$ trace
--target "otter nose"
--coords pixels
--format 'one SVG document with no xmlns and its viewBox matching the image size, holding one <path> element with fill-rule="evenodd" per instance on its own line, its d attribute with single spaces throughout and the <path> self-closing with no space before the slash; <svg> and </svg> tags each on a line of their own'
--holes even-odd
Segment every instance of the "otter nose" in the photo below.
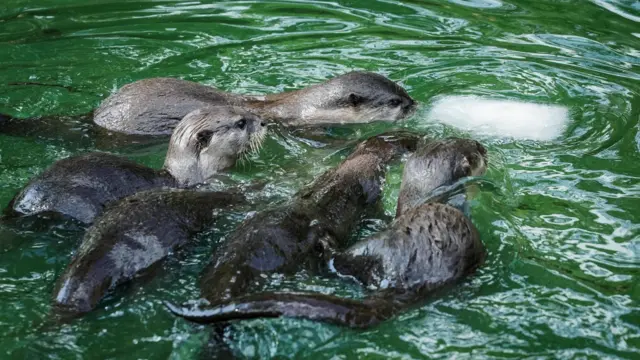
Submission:
<svg viewBox="0 0 640 360">
<path fill-rule="evenodd" d="M 267 125 L 266 121 L 262 120 L 260 123 L 261 126 L 264 127 Z"/>
</svg>

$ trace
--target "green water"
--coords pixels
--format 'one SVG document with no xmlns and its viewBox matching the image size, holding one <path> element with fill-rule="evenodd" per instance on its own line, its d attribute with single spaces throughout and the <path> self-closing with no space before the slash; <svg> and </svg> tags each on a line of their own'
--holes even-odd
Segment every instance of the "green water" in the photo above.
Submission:
<svg viewBox="0 0 640 360">
<path fill-rule="evenodd" d="M 489 251 L 488 262 L 470 280 L 421 307 L 368 331 L 353 331 L 313 322 L 287 319 L 246 321 L 229 328 L 229 343 L 237 353 L 250 358 L 377 359 L 458 358 L 640 358 L 640 2 L 636 0 L 560 0 L 341 1 L 215 2 L 135 1 L 3 0 L 0 10 L 0 112 L 23 116 L 86 113 L 118 87 L 138 79 L 157 76 L 180 77 L 240 93 L 270 93 L 303 87 L 353 69 L 376 71 L 402 83 L 422 107 L 406 124 L 439 138 L 450 135 L 473 136 L 488 146 L 492 163 L 472 205 L 473 218 Z M 98 310 L 62 328 L 39 329 L 48 312 L 53 284 L 66 265 L 83 231 L 65 223 L 42 231 L 4 229 L 16 247 L 0 255 L 0 358 L 49 358 L 186 359 L 195 357 L 208 336 L 205 330 L 169 315 L 160 302 L 165 299 L 181 302 L 198 296 L 197 277 L 217 242 L 237 224 L 238 215 L 194 240 L 193 244 L 169 259 L 155 278 L 122 290 L 102 302 Z M 433 98 L 451 94 L 469 94 L 563 105 L 571 109 L 571 124 L 557 141 L 517 141 L 495 136 L 477 136 L 424 120 Z M 233 170 L 239 180 L 259 178 L 269 181 L 266 190 L 277 199 L 284 198 L 340 159 L 333 148 L 316 149 L 291 137 L 271 135 L 259 156 Z M 4 204 L 32 177 L 56 160 L 92 148 L 92 143 L 0 136 L 0 203 Z M 350 296 L 362 296 L 358 287 L 301 273 L 293 279 L 272 278 L 269 288 L 314 290 Z M 161 167 L 166 143 L 124 146 L 118 152 L 151 166 Z M 393 213 L 402 168 L 392 168 L 385 191 L 386 210 Z M 352 137 L 361 137 L 385 129 L 383 125 L 362 126 Z M 73 88 L 8 85 L 17 82 L 44 82 Z"/>
</svg>

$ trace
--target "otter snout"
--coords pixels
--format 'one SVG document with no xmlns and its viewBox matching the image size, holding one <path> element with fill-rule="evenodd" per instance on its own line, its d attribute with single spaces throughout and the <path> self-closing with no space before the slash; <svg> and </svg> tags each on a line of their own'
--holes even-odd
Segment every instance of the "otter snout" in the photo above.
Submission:
<svg viewBox="0 0 640 360">
<path fill-rule="evenodd" d="M 419 103 L 415 100 L 407 95 L 407 99 L 406 97 L 404 101 L 403 112 L 403 116 L 401 117 L 407 117 L 411 115 L 415 112 L 417 108 Z"/>
<path fill-rule="evenodd" d="M 78 274 L 73 271 L 78 267 L 69 269 L 58 281 L 56 287 L 53 293 L 53 300 L 51 312 L 61 318 L 73 318 L 79 316 L 84 313 L 90 312 L 95 306 L 101 290 L 107 287 L 104 278 L 100 278 L 99 274 L 90 274 L 93 276 L 83 276 L 84 274 Z"/>
<path fill-rule="evenodd" d="M 267 128 L 268 124 L 267 120 L 257 116 L 254 117 L 252 128 L 249 135 L 249 151 L 255 153 L 259 151 L 266 136 Z"/>
</svg>

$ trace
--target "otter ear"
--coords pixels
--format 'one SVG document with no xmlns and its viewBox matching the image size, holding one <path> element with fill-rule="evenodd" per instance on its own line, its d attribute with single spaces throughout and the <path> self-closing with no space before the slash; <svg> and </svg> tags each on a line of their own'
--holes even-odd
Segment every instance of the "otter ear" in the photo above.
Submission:
<svg viewBox="0 0 640 360">
<path fill-rule="evenodd" d="M 210 130 L 204 130 L 197 133 L 197 147 L 201 149 L 207 147 L 212 137 L 214 132 Z"/>
<path fill-rule="evenodd" d="M 348 102 L 351 106 L 355 106 L 360 105 L 363 101 L 364 99 L 360 96 L 354 93 L 350 93 L 348 97 Z"/>
</svg>

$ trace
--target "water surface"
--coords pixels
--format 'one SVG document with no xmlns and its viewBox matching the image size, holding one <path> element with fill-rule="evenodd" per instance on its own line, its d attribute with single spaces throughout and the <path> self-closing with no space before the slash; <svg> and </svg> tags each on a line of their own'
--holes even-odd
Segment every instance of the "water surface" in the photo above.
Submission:
<svg viewBox="0 0 640 360">
<path fill-rule="evenodd" d="M 354 69 L 379 72 L 402 84 L 422 106 L 405 125 L 439 138 L 452 135 L 476 137 L 490 148 L 490 168 L 472 205 L 473 218 L 489 251 L 488 262 L 472 277 L 452 291 L 369 331 L 353 331 L 308 321 L 285 319 L 245 321 L 228 330 L 233 350 L 249 358 L 387 359 L 442 358 L 639 358 L 640 341 L 640 2 L 633 0 L 579 0 L 319 1 L 233 2 L 4 0 L 0 6 L 0 112 L 24 117 L 49 114 L 84 114 L 122 85 L 147 77 L 172 76 L 215 86 L 228 91 L 263 94 L 300 88 Z M 160 302 L 166 299 L 181 302 L 198 296 L 197 277 L 215 246 L 241 219 L 236 215 L 204 234 L 165 263 L 157 277 L 122 290 L 102 302 L 98 310 L 62 328 L 39 328 L 48 313 L 50 294 L 83 232 L 72 224 L 58 224 L 46 229 L 1 229 L 14 248 L 0 255 L 0 358 L 47 358 L 194 359 L 208 335 L 206 330 L 169 315 Z M 429 119 L 430 106 L 448 96 L 469 96 L 562 106 L 569 110 L 570 120 L 558 138 L 543 141 L 467 131 Z M 242 182 L 257 178 L 269 181 L 267 189 L 276 199 L 285 198 L 324 169 L 339 163 L 342 154 L 331 148 L 315 148 L 292 137 L 272 134 L 259 156 L 232 171 Z M 5 205 L 19 188 L 57 159 L 95 149 L 94 143 L 0 135 L 0 202 Z M 299 274 L 293 279 L 273 277 L 269 288 L 310 290 L 356 297 L 363 294 L 355 285 Z M 166 143 L 124 146 L 116 152 L 151 166 L 161 167 Z M 402 169 L 399 165 L 390 171 L 385 192 L 385 209 L 393 214 Z M 350 133 L 353 139 L 384 130 L 386 125 L 363 125 Z M 27 82 L 54 84 L 62 86 L 8 85 Z"/>
</svg>

